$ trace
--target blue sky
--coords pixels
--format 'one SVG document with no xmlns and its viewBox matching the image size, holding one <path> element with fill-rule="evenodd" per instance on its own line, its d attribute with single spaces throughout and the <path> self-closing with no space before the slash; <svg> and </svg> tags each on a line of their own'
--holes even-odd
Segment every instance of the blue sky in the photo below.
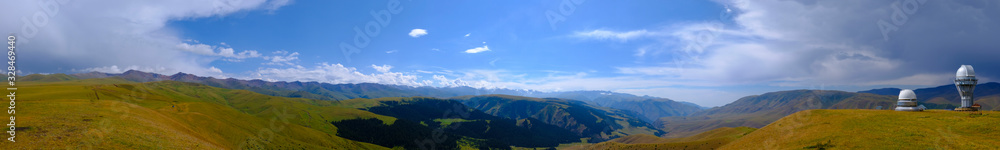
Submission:
<svg viewBox="0 0 1000 150">
<path fill-rule="evenodd" d="M 28 73 L 122 72 L 131 69 L 174 75 L 177 71 L 221 78 L 262 79 L 271 81 L 318 81 L 327 83 L 362 83 L 363 82 L 424 86 L 471 86 L 485 88 L 533 89 L 542 91 L 600 90 L 664 97 L 706 106 L 720 106 L 744 96 L 779 90 L 814 89 L 856 91 L 882 87 L 921 88 L 949 84 L 954 72 L 961 64 L 975 65 L 982 81 L 991 82 L 996 56 L 1000 56 L 998 1 L 921 2 L 904 0 L 894 3 L 893 1 L 674 0 L 676 1 L 642 0 L 642 1 L 562 0 L 562 1 L 462 1 L 463 2 L 373 0 L 373 1 L 213 0 L 213 1 L 100 1 L 95 3 L 41 1 L 37 3 L 18 1 L 2 7 L 5 18 L 26 18 L 0 25 L 2 31 L 23 36 L 22 70 Z M 365 47 L 354 43 L 359 34 L 354 29 L 378 33 L 364 36 L 370 38 Z M 341 43 L 359 48 L 346 55 Z M 383 15 L 373 17 L 372 12 L 392 15 L 382 25 Z M 398 2 L 398 12 L 390 11 L 389 5 Z M 26 26 L 38 28 L 37 32 L 26 32 Z M 46 15 L 43 23 L 36 14 Z"/>
<path fill-rule="evenodd" d="M 264 54 L 281 50 L 300 53 L 296 64 L 307 65 L 325 62 L 337 63 L 367 71 L 375 72 L 369 65 L 392 65 L 394 71 L 426 71 L 488 69 L 504 69 L 525 73 L 529 76 L 548 76 L 547 72 L 558 71 L 572 74 L 584 72 L 594 76 L 612 76 L 616 66 L 627 66 L 661 62 L 649 59 L 639 60 L 634 55 L 634 47 L 625 43 L 589 40 L 573 37 L 574 33 L 596 30 L 624 31 L 633 29 L 656 28 L 660 25 L 687 21 L 717 19 L 724 6 L 706 1 L 680 1 L 676 2 L 650 1 L 643 3 L 619 3 L 608 1 L 585 1 L 571 14 L 566 15 L 566 20 L 555 24 L 554 30 L 544 14 L 551 10 L 558 13 L 559 1 L 547 2 L 525 1 L 516 2 L 498 1 L 485 1 L 481 3 L 444 3 L 400 1 L 401 13 L 392 15 L 387 26 L 383 27 L 377 36 L 372 37 L 370 45 L 351 55 L 350 62 L 338 46 L 342 41 L 351 44 L 356 34 L 352 28 L 363 28 L 366 23 L 377 20 L 368 13 L 372 10 L 385 10 L 387 1 L 297 1 L 276 11 L 252 11 L 235 15 L 191 19 L 173 22 L 169 24 L 182 31 L 183 37 L 211 45 L 227 44 L 238 50 L 255 50 Z M 216 61 L 212 65 L 234 73 L 256 70 L 264 60 L 249 60 L 241 62 Z M 419 37 L 412 37 L 407 34 L 414 29 L 425 29 L 430 33 Z M 490 51 L 472 54 L 463 52 L 469 49 L 486 46 Z"/>
</svg>

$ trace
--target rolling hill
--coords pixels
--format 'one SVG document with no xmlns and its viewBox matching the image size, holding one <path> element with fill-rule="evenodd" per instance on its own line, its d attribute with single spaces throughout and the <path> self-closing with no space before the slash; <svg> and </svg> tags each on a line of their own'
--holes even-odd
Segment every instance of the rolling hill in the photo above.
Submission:
<svg viewBox="0 0 1000 150">
<path fill-rule="evenodd" d="M 1000 122 L 1000 112 L 992 111 L 981 111 L 981 113 L 974 113 L 938 110 L 933 110 L 921 112 L 903 112 L 884 110 L 868 110 L 846 109 L 844 110 L 806 110 L 788 116 L 757 130 L 722 147 L 719 149 L 818 149 L 825 148 L 848 149 L 994 149 L 1000 146 L 1000 129 L 996 127 Z"/>
<path fill-rule="evenodd" d="M 177 149 L 326 149 L 331 148 L 354 149 L 386 149 L 381 146 L 344 139 L 335 135 L 337 128 L 326 121 L 353 118 L 373 118 L 388 121 L 396 119 L 360 110 L 333 106 L 327 101 L 267 96 L 243 90 L 233 90 L 182 82 L 168 81 L 137 83 L 117 78 L 98 78 L 93 79 L 52 82 L 19 81 L 17 105 L 17 142 L 0 145 L 2 149 L 66 148 L 73 149 L 107 148 L 114 149 L 152 149 L 156 148 Z"/>
<path fill-rule="evenodd" d="M 655 124 L 669 134 L 663 136 L 674 138 L 687 136 L 722 127 L 737 127 L 744 126 L 756 128 L 762 127 L 780 118 L 799 111 L 813 109 L 874 109 L 880 106 L 884 109 L 891 109 L 896 101 L 894 96 L 877 95 L 873 94 L 823 90 L 794 90 L 765 93 L 761 95 L 748 96 L 726 105 L 695 113 L 690 116 L 680 117 L 662 117 Z"/>
</svg>

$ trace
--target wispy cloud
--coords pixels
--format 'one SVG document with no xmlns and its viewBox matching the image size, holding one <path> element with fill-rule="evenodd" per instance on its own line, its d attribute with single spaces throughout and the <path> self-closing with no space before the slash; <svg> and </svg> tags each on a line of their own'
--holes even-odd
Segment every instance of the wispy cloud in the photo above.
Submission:
<svg viewBox="0 0 1000 150">
<path fill-rule="evenodd" d="M 632 39 L 639 38 L 645 36 L 652 35 L 653 33 L 646 30 L 639 30 L 622 32 L 618 32 L 598 29 L 598 30 L 575 32 L 574 36 L 582 38 L 592 39 L 605 40 L 618 40 L 622 42 L 625 42 Z"/>
<path fill-rule="evenodd" d="M 416 38 L 419 37 L 429 34 L 427 32 L 427 30 L 423 29 L 413 29 L 409 32 L 409 36 Z"/>
<path fill-rule="evenodd" d="M 493 60 L 488 63 L 492 66 L 496 66 L 495 63 L 499 60 L 501 59 L 499 58 L 497 58 Z"/>
<path fill-rule="evenodd" d="M 264 59 L 270 61 L 263 64 L 268 65 L 293 65 L 296 63 L 292 63 L 300 58 L 296 57 L 300 54 L 298 52 L 294 52 L 290 53 L 287 51 L 282 51 L 284 50 L 280 51 L 277 51 L 273 52 L 274 56 L 265 56 L 263 57 Z"/>
<path fill-rule="evenodd" d="M 396 50 L 388 50 L 390 51 L 385 51 L 385 53 L 390 54 L 395 53 L 400 51 Z"/>
</svg>

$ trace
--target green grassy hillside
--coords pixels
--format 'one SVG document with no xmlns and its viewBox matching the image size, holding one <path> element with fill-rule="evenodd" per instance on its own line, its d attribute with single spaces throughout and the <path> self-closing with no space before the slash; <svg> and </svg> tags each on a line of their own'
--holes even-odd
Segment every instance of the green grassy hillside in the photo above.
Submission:
<svg viewBox="0 0 1000 150">
<path fill-rule="evenodd" d="M 386 149 L 377 145 L 348 140 L 335 135 L 337 128 L 328 122 L 353 118 L 375 118 L 390 122 L 395 119 L 356 109 L 334 106 L 328 101 L 322 101 L 268 96 L 242 90 L 230 90 L 196 84 L 170 81 L 135 83 L 117 78 L 94 79 L 53 82 L 19 81 L 16 102 L 17 142 L 0 144 L 0 149 L 32 149 L 47 148 L 88 149 L 92 148 L 111 149 L 315 149 Z"/>
<path fill-rule="evenodd" d="M 625 149 L 629 150 L 638 149 L 715 149 L 723 145 L 727 144 L 756 130 L 755 128 L 743 127 L 732 128 L 727 127 L 712 130 L 688 137 L 680 138 L 674 138 L 666 139 L 651 135 L 646 135 L 642 134 L 629 136 L 615 139 L 595 144 L 566 148 L 569 149 Z"/>
<path fill-rule="evenodd" d="M 848 149 L 995 149 L 1000 146 L 1000 112 L 992 111 L 984 111 L 976 113 L 936 110 L 920 112 L 904 112 L 884 110 L 866 110 L 848 109 L 846 110 L 806 110 L 787 116 L 722 147 L 719 149 L 814 149 L 825 148 Z"/>
</svg>

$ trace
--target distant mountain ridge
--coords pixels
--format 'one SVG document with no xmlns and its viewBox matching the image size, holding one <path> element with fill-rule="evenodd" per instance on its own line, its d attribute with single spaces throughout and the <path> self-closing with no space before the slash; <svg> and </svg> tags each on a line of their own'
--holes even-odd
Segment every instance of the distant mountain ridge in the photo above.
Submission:
<svg viewBox="0 0 1000 150">
<path fill-rule="evenodd" d="M 229 78 L 225 79 L 219 79 L 212 77 L 202 77 L 185 73 L 178 73 L 171 76 L 132 70 L 119 74 L 92 72 L 67 75 L 61 74 L 39 75 L 35 78 L 47 77 L 54 81 L 77 79 L 117 77 L 136 82 L 162 81 L 166 80 L 197 83 L 217 87 L 231 89 L 242 89 L 273 96 L 327 100 L 344 100 L 358 98 L 407 97 L 422 96 L 440 98 L 445 98 L 468 95 L 478 95 L 497 94 L 521 96 L 540 98 L 556 98 L 580 100 L 594 105 L 632 111 L 642 115 L 641 119 L 647 122 L 651 122 L 661 117 L 676 116 L 685 116 L 700 111 L 705 108 L 692 103 L 680 102 L 665 98 L 646 96 L 638 96 L 630 94 L 605 91 L 584 91 L 544 92 L 531 90 L 497 89 L 474 88 L 465 86 L 459 87 L 416 87 L 397 85 L 390 85 L 371 83 L 345 84 L 335 84 L 315 82 L 303 82 L 297 81 L 289 82 L 283 81 L 271 82 L 257 79 L 245 80 Z"/>
</svg>

